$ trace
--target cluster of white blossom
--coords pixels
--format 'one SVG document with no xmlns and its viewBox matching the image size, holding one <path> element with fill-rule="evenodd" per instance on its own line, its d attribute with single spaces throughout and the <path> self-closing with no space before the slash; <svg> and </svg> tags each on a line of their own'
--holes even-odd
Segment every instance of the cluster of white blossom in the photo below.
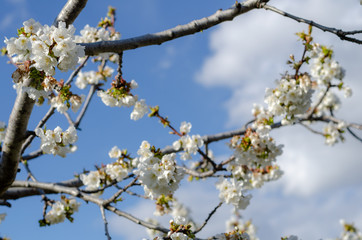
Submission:
<svg viewBox="0 0 362 240">
<path fill-rule="evenodd" d="M 129 83 L 126 83 L 126 85 L 119 88 L 114 87 L 114 86 L 106 91 L 101 90 L 96 93 L 101 99 L 104 104 L 111 107 L 121 107 L 123 106 L 128 107 L 135 106 L 129 117 L 133 120 L 138 120 L 144 116 L 148 111 L 148 107 L 144 99 L 138 101 L 138 97 L 131 94 L 130 90 L 138 87 L 137 81 L 133 80 Z"/>
<path fill-rule="evenodd" d="M 175 220 L 178 216 L 184 218 L 186 222 L 190 225 L 191 225 L 191 230 L 196 230 L 197 226 L 197 225 L 191 217 L 190 213 L 191 213 L 189 208 L 188 208 L 181 203 L 179 202 L 175 199 L 173 202 L 172 210 L 171 215 Z"/>
<path fill-rule="evenodd" d="M 63 197 L 62 197 L 61 201 L 57 201 L 52 205 L 52 209 L 48 212 L 47 212 L 45 216 L 46 224 L 52 225 L 55 224 L 63 222 L 67 216 L 69 218 L 73 213 L 78 211 L 80 204 L 74 199 L 67 199 Z"/>
<path fill-rule="evenodd" d="M 193 239 L 193 236 L 189 236 L 191 235 L 191 230 L 190 232 L 191 224 L 190 226 L 186 219 L 180 216 L 178 216 L 173 219 L 175 220 L 170 220 L 170 230 L 168 233 L 168 237 L 172 239 L 170 240 L 189 240 Z"/>
<path fill-rule="evenodd" d="M 64 99 L 61 94 L 59 94 L 56 96 L 51 98 L 50 101 L 51 106 L 55 108 L 59 113 L 64 114 L 69 108 L 70 107 L 73 112 L 77 112 L 81 106 L 81 104 L 84 102 L 85 96 L 83 93 L 81 96 L 75 95 L 71 95 L 69 98 L 69 102 L 65 100 Z"/>
<path fill-rule="evenodd" d="M 341 82 L 345 75 L 345 71 L 340 65 L 337 61 L 332 58 L 333 51 L 322 45 L 315 43 L 311 52 L 311 58 L 313 59 L 311 67 L 311 76 L 317 80 L 318 85 L 327 85 L 334 79 L 339 79 Z"/>
<path fill-rule="evenodd" d="M 75 28 L 71 25 L 67 27 L 64 22 L 60 22 L 57 27 L 55 26 L 42 25 L 33 19 L 24 22 L 23 27 L 19 31 L 19 36 L 16 38 L 5 39 L 7 51 L 9 55 L 15 63 L 29 61 L 31 62 L 30 67 L 34 67 L 39 71 L 43 71 L 47 76 L 51 76 L 55 74 L 55 66 L 62 71 L 66 71 L 70 69 L 74 69 L 80 57 L 84 56 L 84 47 L 77 45 L 74 40 L 74 36 Z"/>
<path fill-rule="evenodd" d="M 250 200 L 252 196 L 250 195 L 245 195 L 245 191 L 246 191 L 243 186 L 243 181 L 237 181 L 236 179 L 232 178 L 229 180 L 224 178 L 220 178 L 218 182 L 216 184 L 216 188 L 220 191 L 219 196 L 220 199 L 228 204 L 232 204 L 235 208 L 240 209 L 245 209 L 249 204 Z"/>
<path fill-rule="evenodd" d="M 342 134 L 345 132 L 347 126 L 345 122 L 342 121 L 338 123 L 329 122 L 324 128 L 323 131 L 325 138 L 325 143 L 328 145 L 332 146 L 340 140 L 340 141 L 344 141 L 344 138 Z"/>
<path fill-rule="evenodd" d="M 75 41 L 79 43 L 88 43 L 102 41 L 106 41 L 119 40 L 121 36 L 120 37 L 120 33 L 116 32 L 113 33 L 109 31 L 104 28 L 98 28 L 92 27 L 87 24 L 80 32 L 81 35 L 75 37 Z"/>
<path fill-rule="evenodd" d="M 179 182 L 180 182 L 184 175 L 181 170 L 176 168 L 176 154 L 174 153 L 164 155 L 159 152 L 152 151 L 152 147 L 147 141 L 143 141 L 137 153 L 139 157 L 135 159 L 137 167 L 134 171 L 135 174 L 139 176 L 139 180 L 144 187 L 145 194 L 151 198 L 155 199 L 161 195 L 172 195 L 176 191 L 179 186 Z"/>
<path fill-rule="evenodd" d="M 110 67 L 106 66 L 102 69 L 99 69 L 99 71 L 89 71 L 85 72 L 81 71 L 79 72 L 76 79 L 75 84 L 78 88 L 83 89 L 87 87 L 87 85 L 97 85 L 101 80 L 105 80 L 110 77 L 111 77 L 114 71 L 114 69 Z"/>
<path fill-rule="evenodd" d="M 256 118 L 255 119 L 252 126 L 259 135 L 260 136 L 264 136 L 268 135 L 271 129 L 271 126 L 270 126 L 273 122 L 273 114 L 260 105 L 258 104 L 254 104 L 252 111 L 252 115 Z"/>
<path fill-rule="evenodd" d="M 187 160 L 192 159 L 191 154 L 195 155 L 199 149 L 199 148 L 203 146 L 203 141 L 200 135 L 187 135 L 190 131 L 192 126 L 191 123 L 183 122 L 182 122 L 180 127 L 180 131 L 182 135 L 181 138 L 173 143 L 173 148 L 177 151 L 178 151 L 182 149 L 183 151 L 181 154 L 181 159 L 183 160 Z"/>
<path fill-rule="evenodd" d="M 107 41 L 118 40 L 122 37 L 121 36 L 119 32 L 113 32 L 108 30 L 104 28 L 98 28 L 92 27 L 87 24 L 80 32 L 81 35 L 75 37 L 75 41 L 78 43 L 88 43 L 102 41 Z M 111 53 L 102 53 L 98 55 L 105 59 L 108 59 L 113 56 L 118 56 Z M 113 61 L 118 61 L 115 59 L 110 59 Z"/>
<path fill-rule="evenodd" d="M 232 218 L 227 221 L 226 222 L 226 232 L 231 232 L 235 230 L 238 231 L 244 232 L 248 234 L 250 240 L 259 240 L 259 239 L 256 235 L 256 230 L 257 232 L 256 226 L 250 221 L 252 220 L 246 221 L 244 222 L 239 216 L 238 218 L 234 216 Z"/>
<path fill-rule="evenodd" d="M 218 234 L 216 236 L 210 239 L 219 240 L 251 240 L 251 239 L 248 234 L 248 233 L 240 231 L 241 232 L 237 231 L 234 230 L 234 231 L 228 233 L 224 233 Z"/>
<path fill-rule="evenodd" d="M 77 134 L 76 130 L 74 126 L 70 126 L 67 130 L 63 132 L 59 126 L 52 130 L 44 130 L 40 128 L 35 129 L 35 133 L 41 140 L 41 149 L 45 154 L 49 154 L 58 155 L 64 158 L 68 152 L 69 153 L 76 151 L 77 147 L 73 145 L 77 140 Z"/>
<path fill-rule="evenodd" d="M 273 115 L 278 116 L 283 116 L 282 124 L 289 124 L 293 122 L 295 115 L 304 114 L 309 108 L 311 104 L 311 99 L 313 91 L 312 87 L 312 83 L 310 77 L 306 74 L 304 74 L 295 79 L 291 76 L 287 75 L 282 78 L 283 79 L 277 81 L 277 87 L 274 89 L 267 88 L 266 90 L 265 101 L 268 105 L 268 109 Z"/>
<path fill-rule="evenodd" d="M 234 154 L 235 160 L 234 162 L 239 165 L 246 165 L 251 168 L 258 167 L 264 167 L 269 166 L 276 161 L 276 157 L 282 154 L 283 145 L 276 145 L 275 140 L 268 135 L 261 135 L 253 131 L 249 128 L 246 132 L 243 137 L 237 136 L 233 137 L 230 144 L 230 147 L 235 149 Z"/>
<path fill-rule="evenodd" d="M 114 181 L 120 182 L 126 177 L 127 177 L 131 167 L 129 163 L 125 161 L 121 158 L 122 152 L 116 145 L 109 152 L 109 157 L 117 159 L 115 162 L 106 165 L 96 171 L 91 171 L 87 174 L 81 174 L 80 177 L 81 180 L 86 187 L 86 190 L 92 191 L 97 190 L 103 185 L 112 183 Z M 101 191 L 98 193 L 101 194 Z"/>
</svg>

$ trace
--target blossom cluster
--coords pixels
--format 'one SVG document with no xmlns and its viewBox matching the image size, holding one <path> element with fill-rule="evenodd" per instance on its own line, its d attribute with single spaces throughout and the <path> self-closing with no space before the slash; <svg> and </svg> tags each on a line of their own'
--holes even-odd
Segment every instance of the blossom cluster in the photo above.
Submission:
<svg viewBox="0 0 362 240">
<path fill-rule="evenodd" d="M 7 52 L 15 63 L 29 61 L 31 67 L 35 67 L 39 71 L 43 71 L 46 76 L 53 76 L 55 73 L 55 66 L 62 71 L 66 71 L 75 67 L 80 57 L 84 56 L 84 47 L 80 46 L 75 43 L 75 39 L 74 35 L 75 29 L 72 24 L 67 27 L 65 22 L 59 22 L 58 26 L 51 26 L 45 25 L 43 26 L 38 22 L 33 19 L 24 22 L 22 27 L 18 32 L 19 37 L 15 38 L 5 39 Z"/>
<path fill-rule="evenodd" d="M 191 123 L 183 122 L 182 122 L 180 127 L 180 131 L 182 135 L 181 138 L 173 143 L 173 148 L 177 151 L 178 151 L 182 149 L 183 151 L 181 154 L 181 159 L 183 160 L 187 160 L 192 159 L 191 154 L 195 155 L 199 149 L 199 148 L 203 146 L 203 141 L 200 135 L 187 135 L 190 131 L 192 126 Z"/>
<path fill-rule="evenodd" d="M 98 28 L 92 27 L 87 24 L 80 32 L 81 36 L 77 35 L 74 40 L 78 43 L 88 43 L 102 41 L 107 41 L 118 40 L 122 37 L 121 36 L 119 32 L 111 31 L 109 29 L 102 27 L 104 28 Z M 114 62 L 117 61 L 116 56 L 118 56 L 111 53 L 102 53 L 98 55 L 104 59 L 109 59 Z"/>
<path fill-rule="evenodd" d="M 138 97 L 130 93 L 131 90 L 137 88 L 138 86 L 137 82 L 134 80 L 128 83 L 123 79 L 119 85 L 115 79 L 113 82 L 111 88 L 106 91 L 100 90 L 96 93 L 101 99 L 104 104 L 111 107 L 121 107 L 123 106 L 128 107 L 135 106 L 130 116 L 131 119 L 136 121 L 143 117 L 148 111 L 148 107 L 144 99 L 138 101 Z"/>
<path fill-rule="evenodd" d="M 179 183 L 183 177 L 183 173 L 180 169 L 176 168 L 176 153 L 167 154 L 163 154 L 158 150 L 151 146 L 147 141 L 143 141 L 137 153 L 139 157 L 135 159 L 137 167 L 134 171 L 135 174 L 139 176 L 139 180 L 143 186 L 146 195 L 153 199 L 157 199 L 161 195 L 172 195 L 176 191 L 179 186 Z"/>
<path fill-rule="evenodd" d="M 59 126 L 52 130 L 47 130 L 39 128 L 35 129 L 35 133 L 41 140 L 41 145 L 40 147 L 44 154 L 49 154 L 58 155 L 62 157 L 65 157 L 67 153 L 75 152 L 77 148 L 74 144 L 78 139 L 76 130 L 74 126 L 70 126 L 67 130 L 63 132 Z"/>
<path fill-rule="evenodd" d="M 322 45 L 315 43 L 311 51 L 311 58 L 313 59 L 313 63 L 311 69 L 311 76 L 317 80 L 318 85 L 327 85 L 334 79 L 339 79 L 341 82 L 345 75 L 345 71 L 340 65 L 337 61 L 332 58 L 333 52 L 332 50 Z"/>
<path fill-rule="evenodd" d="M 180 216 L 178 216 L 173 219 L 175 220 L 170 220 L 170 230 L 168 233 L 168 237 L 173 240 L 187 240 L 194 239 L 194 236 L 191 230 L 191 225 L 189 224 L 188 223 L 186 219 Z"/>
<path fill-rule="evenodd" d="M 311 98 L 314 91 L 312 88 L 312 83 L 309 75 L 305 74 L 300 76 L 296 80 L 293 76 L 285 75 L 282 79 L 277 81 L 277 87 L 274 89 L 267 88 L 266 90 L 265 101 L 268 105 L 268 109 L 273 115 L 278 116 L 284 116 L 282 123 L 287 124 L 292 123 L 294 119 L 295 115 L 304 114 L 309 108 L 311 104 Z"/>
<path fill-rule="evenodd" d="M 281 155 L 283 145 L 276 145 L 274 139 L 267 135 L 261 135 L 256 132 L 254 132 L 249 128 L 243 137 L 235 136 L 231 141 L 230 147 L 235 149 L 234 154 L 235 160 L 228 165 L 228 170 L 232 172 L 233 177 L 244 182 L 244 188 L 247 189 L 258 188 L 262 186 L 265 181 L 277 180 L 280 177 L 282 173 L 275 164 L 277 156 Z"/>
<path fill-rule="evenodd" d="M 239 181 L 234 178 L 232 178 L 229 180 L 224 178 L 220 178 L 218 182 L 216 184 L 216 188 L 220 191 L 219 196 L 220 199 L 228 204 L 232 204 L 235 208 L 240 209 L 244 209 L 249 205 L 251 197 L 253 196 L 249 195 L 245 195 L 246 190 L 243 186 L 243 181 Z"/>
<path fill-rule="evenodd" d="M 87 174 L 81 174 L 80 177 L 81 180 L 86 187 L 86 190 L 93 191 L 97 190 L 105 184 L 109 184 L 115 181 L 119 182 L 128 176 L 131 168 L 130 163 L 125 161 L 126 155 L 127 150 L 121 150 L 115 145 L 109 152 L 109 158 L 114 158 L 117 160 L 114 162 L 103 166 L 96 171 L 91 171 Z M 98 192 L 101 194 L 101 191 Z"/>
<path fill-rule="evenodd" d="M 244 221 L 242 220 L 240 215 L 236 211 L 236 215 L 231 217 L 232 218 L 227 221 L 226 222 L 226 232 L 230 232 L 235 231 L 244 232 L 248 234 L 250 240 L 259 240 L 259 239 L 256 235 L 256 230 L 257 232 L 256 226 L 250 221 L 252 220 Z"/>
<path fill-rule="evenodd" d="M 78 211 L 80 204 L 74 199 L 68 199 L 64 197 L 62 197 L 61 201 L 57 201 L 52 205 L 52 209 L 48 212 L 47 212 L 45 216 L 45 221 L 42 223 L 46 225 L 51 225 L 63 222 L 66 218 L 70 220 L 71 221 L 73 221 L 73 218 L 71 216 L 73 213 Z"/>
<path fill-rule="evenodd" d="M 74 69 L 78 62 L 79 58 L 84 56 L 84 47 L 76 44 L 74 35 L 75 29 L 71 24 L 68 28 L 64 22 L 58 23 L 58 26 L 52 26 L 42 25 L 33 19 L 24 22 L 22 28 L 18 30 L 18 37 L 13 37 L 9 39 L 5 39 L 7 53 L 18 67 L 12 76 L 15 84 L 14 87 L 18 92 L 21 90 L 26 92 L 31 99 L 36 100 L 39 106 L 45 101 L 43 100 L 51 97 L 50 104 L 63 114 L 72 104 L 72 110 L 76 111 L 82 103 L 82 98 L 70 92 L 69 87 L 65 86 L 63 82 L 58 82 L 54 77 L 56 67 L 62 71 L 67 71 L 70 69 Z M 57 96 L 53 95 L 53 90 L 57 91 Z"/>
<path fill-rule="evenodd" d="M 341 121 L 342 122 L 336 123 L 330 122 L 325 126 L 323 130 L 325 138 L 325 142 L 326 144 L 331 146 L 338 142 L 339 140 L 343 142 L 344 140 L 344 138 L 342 134 L 346 131 L 346 128 L 347 126 L 345 122 Z"/>
<path fill-rule="evenodd" d="M 106 66 L 103 68 L 101 68 L 97 71 L 89 71 L 85 72 L 81 71 L 79 72 L 76 79 L 75 84 L 78 88 L 83 89 L 87 87 L 87 85 L 97 85 L 102 80 L 106 81 L 108 79 L 107 78 L 111 77 L 114 71 L 114 69 L 110 67 Z"/>
<path fill-rule="evenodd" d="M 230 231 L 232 232 L 218 234 L 214 237 L 211 239 L 220 240 L 251 240 L 251 239 L 248 234 L 248 233 L 240 231 L 233 230 L 235 231 Z"/>
</svg>

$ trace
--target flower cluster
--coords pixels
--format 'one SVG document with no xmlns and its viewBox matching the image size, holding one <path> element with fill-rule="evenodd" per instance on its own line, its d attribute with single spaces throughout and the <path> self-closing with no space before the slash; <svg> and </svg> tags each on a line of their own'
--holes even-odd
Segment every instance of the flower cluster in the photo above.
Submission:
<svg viewBox="0 0 362 240">
<path fill-rule="evenodd" d="M 226 231 L 229 232 L 235 231 L 244 232 L 248 234 L 250 240 L 259 240 L 259 239 L 256 235 L 256 228 L 251 221 L 252 220 L 246 221 L 244 223 L 240 217 L 236 218 L 237 217 L 233 217 L 227 221 L 226 224 Z"/>
<path fill-rule="evenodd" d="M 342 122 L 336 123 L 330 122 L 325 126 L 323 130 L 325 138 L 325 143 L 328 145 L 332 146 L 340 140 L 340 141 L 344 142 L 344 138 L 342 134 L 345 132 L 347 126 L 345 122 L 341 121 Z"/>
<path fill-rule="evenodd" d="M 247 233 L 245 232 L 233 230 L 234 231 L 232 231 L 228 233 L 224 233 L 218 234 L 214 237 L 211 239 L 220 240 L 251 240 L 251 239 Z"/>
<path fill-rule="evenodd" d="M 203 146 L 203 141 L 200 135 L 187 135 L 190 131 L 192 126 L 191 123 L 183 122 L 182 122 L 180 127 L 180 131 L 182 135 L 181 138 L 173 143 L 173 148 L 177 151 L 181 150 L 182 148 L 183 152 L 181 154 L 181 159 L 184 160 L 188 160 L 192 158 L 190 154 L 196 154 L 199 149 L 199 148 Z"/>
<path fill-rule="evenodd" d="M 55 66 L 62 71 L 66 71 L 75 67 L 80 57 L 84 56 L 84 47 L 77 45 L 74 40 L 74 36 L 75 28 L 71 25 L 67 27 L 64 22 L 60 22 L 57 27 L 55 26 L 42 25 L 33 19 L 24 22 L 22 28 L 18 30 L 18 37 L 16 38 L 5 39 L 7 52 L 15 63 L 30 61 L 30 67 L 34 67 L 39 71 L 44 72 L 46 76 L 53 76 L 55 73 Z"/>
<path fill-rule="evenodd" d="M 71 217 L 73 213 L 78 211 L 80 204 L 74 199 L 68 199 L 63 196 L 62 195 L 61 201 L 57 201 L 52 205 L 52 209 L 48 212 L 46 214 L 44 219 L 39 221 L 41 226 L 50 225 L 51 225 L 63 222 L 66 218 L 72 222 L 73 218 Z"/>
<path fill-rule="evenodd" d="M 245 195 L 245 190 L 243 186 L 243 182 L 241 181 L 237 181 L 237 180 L 233 178 L 229 180 L 224 178 L 220 178 L 218 182 L 216 183 L 216 187 L 220 192 L 219 197 L 220 199 L 228 204 L 232 204 L 235 208 L 240 209 L 245 209 L 249 204 L 250 200 L 252 196 L 250 195 Z"/>
<path fill-rule="evenodd" d="M 80 32 L 81 35 L 75 37 L 75 41 L 78 43 L 88 43 L 102 41 L 107 41 L 118 40 L 122 37 L 121 36 L 119 32 L 112 31 L 105 27 L 100 28 L 96 28 L 92 27 L 87 24 Z M 116 55 L 112 53 L 102 53 L 98 55 L 105 59 L 109 59 L 115 62 L 117 59 Z"/>
<path fill-rule="evenodd" d="M 274 121 L 273 117 L 274 118 L 273 114 L 260 105 L 258 104 L 254 104 L 254 106 L 252 110 L 252 114 L 255 118 L 255 119 L 252 126 L 255 129 L 256 133 L 260 135 L 260 136 L 264 136 L 268 135 L 271 129 L 271 123 L 272 125 Z"/>
<path fill-rule="evenodd" d="M 313 63 L 311 69 L 311 76 L 317 80 L 318 85 L 327 85 L 334 79 L 339 79 L 341 82 L 345 75 L 345 71 L 340 65 L 337 61 L 332 58 L 333 54 L 332 50 L 322 45 L 315 43 L 313 46 L 311 53 L 311 58 L 313 59 Z"/>
<path fill-rule="evenodd" d="M 73 152 L 76 150 L 76 146 L 72 145 L 77 141 L 77 134 L 76 130 L 74 126 L 70 126 L 67 130 L 63 132 L 59 126 L 52 130 L 47 130 L 39 128 L 35 129 L 35 133 L 41 140 L 41 149 L 45 154 L 49 154 L 58 155 L 62 157 L 65 157 L 67 153 Z"/>
<path fill-rule="evenodd" d="M 185 218 L 179 216 L 174 219 L 175 220 L 170 220 L 170 230 L 168 233 L 168 237 L 173 240 L 185 240 L 194 239 L 195 236 L 194 235 L 191 230 L 191 225 L 189 224 L 188 223 Z"/>
<path fill-rule="evenodd" d="M 123 180 L 123 179 L 127 177 L 131 167 L 129 162 L 125 162 L 125 158 L 130 158 L 127 154 L 127 150 L 122 151 L 116 146 L 114 146 L 109 153 L 110 158 L 118 159 L 114 162 L 103 166 L 96 171 L 92 171 L 87 174 L 81 174 L 80 177 L 81 180 L 86 187 L 86 190 L 93 191 L 97 190 L 105 184 L 109 184 L 115 181 L 119 182 Z M 101 194 L 101 191 L 98 193 Z"/>
<path fill-rule="evenodd" d="M 121 107 L 123 106 L 128 107 L 135 106 L 130 116 L 132 120 L 138 120 L 144 116 L 148 111 L 148 107 L 144 99 L 138 101 L 138 97 L 133 95 L 130 91 L 138 87 L 137 81 L 133 80 L 131 82 L 127 82 L 122 78 L 119 84 L 117 80 L 113 81 L 111 88 L 106 91 L 101 90 L 96 93 L 101 99 L 104 104 L 111 107 Z"/>
<path fill-rule="evenodd" d="M 162 154 L 159 149 L 157 150 L 153 147 L 146 141 L 143 141 L 137 153 L 140 156 L 135 160 L 137 163 L 137 167 L 133 172 L 139 176 L 139 180 L 144 187 L 145 194 L 151 198 L 154 199 L 158 198 L 161 195 L 172 195 L 176 191 L 179 186 L 179 183 L 183 177 L 183 173 L 180 169 L 176 168 L 176 154 L 173 153 L 169 154 Z"/>
<path fill-rule="evenodd" d="M 85 72 L 81 71 L 79 72 L 76 79 L 75 84 L 78 88 L 83 89 L 87 87 L 87 85 L 96 85 L 102 80 L 106 81 L 108 79 L 107 78 L 111 77 L 114 71 L 114 69 L 110 67 L 106 66 L 107 67 L 101 68 L 97 71 L 89 71 Z"/>
<path fill-rule="evenodd" d="M 274 89 L 267 88 L 266 90 L 265 101 L 268 105 L 268 109 L 273 115 L 278 116 L 284 116 L 282 123 L 284 124 L 288 124 L 293 122 L 295 115 L 300 114 L 304 114 L 309 108 L 311 104 L 311 100 L 312 94 L 314 90 L 312 90 L 312 83 L 310 78 L 308 74 L 303 74 L 296 79 L 291 76 L 287 75 L 283 78 L 277 81 L 277 87 Z"/>
</svg>

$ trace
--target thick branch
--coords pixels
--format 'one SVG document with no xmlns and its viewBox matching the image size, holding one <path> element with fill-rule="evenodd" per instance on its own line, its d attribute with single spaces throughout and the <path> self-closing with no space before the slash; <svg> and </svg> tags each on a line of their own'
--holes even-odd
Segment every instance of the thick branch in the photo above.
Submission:
<svg viewBox="0 0 362 240">
<path fill-rule="evenodd" d="M 26 92 L 20 90 L 18 94 L 11 114 L 9 119 L 8 126 L 6 131 L 6 135 L 3 146 L 3 153 L 2 157 L 0 161 L 0 195 L 6 191 L 10 186 L 13 182 L 15 178 L 17 173 L 20 156 L 21 148 L 26 136 L 26 132 L 29 119 L 35 102 L 29 98 Z M 24 86 L 28 86 L 32 79 L 28 79 L 23 82 Z"/>
<path fill-rule="evenodd" d="M 54 26 L 57 26 L 59 22 L 65 22 L 66 24 L 67 25 L 72 24 L 84 7 L 86 6 L 87 0 L 68 0 L 68 1 L 63 8 L 56 18 L 53 23 Z"/>
<path fill-rule="evenodd" d="M 106 52 L 113 52 L 118 53 L 123 51 L 151 45 L 159 45 L 165 42 L 178 38 L 200 32 L 226 21 L 231 21 L 237 16 L 259 7 L 263 3 L 270 1 L 268 0 L 248 0 L 242 3 L 236 3 L 233 7 L 226 10 L 219 10 L 213 15 L 201 19 L 195 20 L 187 24 L 178 26 L 158 33 L 148 34 L 132 38 L 114 41 L 105 41 L 93 43 L 82 43 L 81 45 L 85 46 L 85 51 L 86 55 L 94 55 Z"/>
</svg>

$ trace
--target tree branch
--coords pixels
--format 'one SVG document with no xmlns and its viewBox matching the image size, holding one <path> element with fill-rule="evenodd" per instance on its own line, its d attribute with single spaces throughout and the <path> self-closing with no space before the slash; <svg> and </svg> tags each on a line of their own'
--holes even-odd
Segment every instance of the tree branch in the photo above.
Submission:
<svg viewBox="0 0 362 240">
<path fill-rule="evenodd" d="M 158 33 L 148 34 L 132 38 L 114 41 L 104 41 L 92 43 L 80 43 L 80 45 L 85 46 L 85 55 L 94 55 L 106 52 L 113 52 L 118 53 L 123 51 L 151 45 L 158 45 L 171 40 L 200 32 L 226 21 L 231 21 L 237 16 L 245 13 L 255 8 L 259 8 L 261 4 L 270 1 L 268 0 L 248 0 L 242 3 L 236 3 L 233 7 L 226 10 L 219 10 L 214 14 L 208 17 L 196 20 L 184 25 L 180 25 L 175 27 Z"/>
<path fill-rule="evenodd" d="M 292 19 L 298 22 L 307 24 L 317 28 L 325 32 L 329 32 L 336 35 L 342 40 L 344 40 L 359 44 L 362 44 L 362 40 L 357 39 L 355 38 L 349 37 L 346 35 L 352 35 L 361 33 L 361 31 L 344 31 L 340 29 L 333 28 L 321 25 L 311 20 L 306 19 L 290 14 L 272 6 L 266 4 L 262 7 L 263 9 L 272 11 L 281 15 Z"/>
<path fill-rule="evenodd" d="M 74 21 L 85 6 L 86 6 L 87 0 L 68 0 L 68 1 L 63 8 L 56 18 L 53 23 L 54 26 L 58 26 L 58 23 L 61 22 L 65 22 L 67 26 L 73 23 Z"/>
<path fill-rule="evenodd" d="M 3 151 L 2 157 L 0 161 L 0 195 L 6 191 L 10 186 L 15 179 L 17 173 L 19 160 L 20 158 L 22 145 L 25 139 L 28 122 L 34 105 L 35 101 L 29 98 L 27 93 L 20 89 L 13 107 L 9 120 L 5 138 L 2 149 Z M 33 79 L 29 78 L 24 81 L 23 86 L 28 86 Z"/>
</svg>

